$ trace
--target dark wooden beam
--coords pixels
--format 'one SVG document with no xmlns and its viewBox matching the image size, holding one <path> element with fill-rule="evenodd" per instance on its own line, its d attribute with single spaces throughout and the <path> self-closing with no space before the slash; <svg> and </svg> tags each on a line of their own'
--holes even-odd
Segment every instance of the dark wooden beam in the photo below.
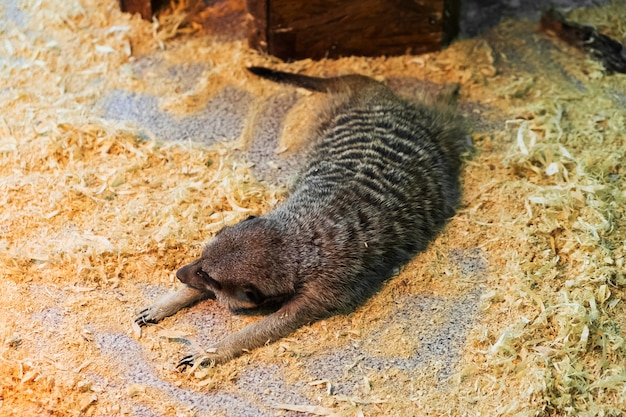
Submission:
<svg viewBox="0 0 626 417">
<path fill-rule="evenodd" d="M 151 0 L 119 0 L 120 2 L 121 11 L 133 14 L 138 13 L 142 16 L 143 19 L 150 20 L 152 19 L 152 12 L 153 12 Z"/>
<path fill-rule="evenodd" d="M 366 56 L 397 55 L 408 53 L 421 53 L 439 50 L 458 34 L 458 0 L 310 0 L 304 1 L 282 0 L 247 0 L 247 9 L 249 16 L 248 38 L 250 46 L 286 60 L 347 56 L 352 55 Z"/>
</svg>

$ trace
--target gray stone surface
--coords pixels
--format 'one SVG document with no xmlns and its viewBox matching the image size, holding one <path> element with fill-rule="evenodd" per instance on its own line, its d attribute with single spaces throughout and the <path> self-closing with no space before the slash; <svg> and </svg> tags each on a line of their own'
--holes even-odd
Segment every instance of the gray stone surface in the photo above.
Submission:
<svg viewBox="0 0 626 417">
<path fill-rule="evenodd" d="M 606 4 L 609 0 L 551 0 L 547 1 L 541 0 L 460 0 L 461 10 L 460 31 L 461 37 L 470 37 L 475 36 L 494 26 L 499 23 L 501 19 L 506 17 L 520 19 L 524 18 L 536 21 L 542 12 L 552 7 L 561 10 L 569 10 L 580 7 L 598 6 L 602 4 Z"/>
<path fill-rule="evenodd" d="M 107 96 L 103 97 L 98 105 L 101 109 L 102 116 L 109 119 L 132 122 L 150 132 L 159 140 L 188 141 L 203 143 L 209 145 L 221 140 L 232 140 L 239 137 L 243 128 L 243 123 L 251 98 L 247 92 L 233 88 L 226 88 L 207 103 L 206 107 L 193 115 L 178 117 L 163 111 L 158 107 L 158 98 L 149 95 L 119 90 L 111 91 Z"/>
<path fill-rule="evenodd" d="M 240 396 L 219 390 L 208 392 L 197 392 L 190 389 L 179 388 L 158 377 L 150 364 L 143 359 L 140 346 L 132 339 L 125 335 L 109 333 L 104 333 L 96 335 L 96 340 L 103 354 L 120 365 L 120 369 L 124 369 L 123 384 L 141 384 L 161 391 L 169 398 L 175 400 L 182 405 L 196 410 L 199 415 L 211 415 L 219 412 L 226 413 L 231 416 L 244 417 L 268 416 L 269 414 L 259 409 Z M 134 410 L 138 416 L 150 415 L 150 411 L 144 407 L 140 407 Z"/>
</svg>

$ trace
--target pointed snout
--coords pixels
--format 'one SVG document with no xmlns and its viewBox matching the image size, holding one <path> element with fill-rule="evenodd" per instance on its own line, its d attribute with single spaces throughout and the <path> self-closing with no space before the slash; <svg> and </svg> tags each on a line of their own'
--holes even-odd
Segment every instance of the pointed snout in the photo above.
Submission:
<svg viewBox="0 0 626 417">
<path fill-rule="evenodd" d="M 195 288 L 203 288 L 203 286 L 198 286 L 199 277 L 197 273 L 201 269 L 201 265 L 200 260 L 196 260 L 198 261 L 193 262 L 178 269 L 176 273 L 176 277 L 183 283 Z"/>
</svg>

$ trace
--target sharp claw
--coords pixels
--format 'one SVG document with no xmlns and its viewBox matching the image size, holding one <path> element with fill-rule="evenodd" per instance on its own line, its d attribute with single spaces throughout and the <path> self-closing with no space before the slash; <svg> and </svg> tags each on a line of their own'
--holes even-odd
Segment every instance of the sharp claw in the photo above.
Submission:
<svg viewBox="0 0 626 417">
<path fill-rule="evenodd" d="M 136 317 L 135 322 L 138 325 L 142 327 L 147 325 L 156 323 L 157 321 L 153 319 L 149 319 L 148 317 L 149 309 L 144 309 L 138 314 L 140 315 Z"/>
<path fill-rule="evenodd" d="M 199 354 L 193 354 L 186 356 L 181 359 L 176 367 L 181 372 L 189 368 L 193 371 L 197 368 L 210 366 L 212 363 L 211 357 L 206 353 Z"/>
<path fill-rule="evenodd" d="M 194 365 L 195 359 L 195 355 L 189 355 L 184 357 L 179 361 L 179 362 L 176 367 L 179 371 L 183 371 L 188 367 L 193 367 Z"/>
</svg>

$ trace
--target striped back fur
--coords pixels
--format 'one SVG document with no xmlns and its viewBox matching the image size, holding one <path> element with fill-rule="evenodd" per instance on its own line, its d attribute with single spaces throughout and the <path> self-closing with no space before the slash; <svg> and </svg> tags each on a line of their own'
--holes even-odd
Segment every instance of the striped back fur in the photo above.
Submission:
<svg viewBox="0 0 626 417">
<path fill-rule="evenodd" d="M 249 71 L 268 79 L 329 94 L 329 107 L 322 114 L 319 127 L 310 152 L 308 162 L 300 174 L 287 201 L 265 217 L 274 221 L 293 245 L 297 245 L 300 283 L 318 287 L 319 293 L 334 300 L 331 305 L 338 310 L 350 309 L 367 299 L 399 267 L 425 248 L 454 213 L 460 197 L 459 173 L 466 135 L 459 117 L 446 106 L 408 103 L 394 95 L 386 86 L 365 76 L 353 75 L 324 79 L 253 67 Z"/>
</svg>

